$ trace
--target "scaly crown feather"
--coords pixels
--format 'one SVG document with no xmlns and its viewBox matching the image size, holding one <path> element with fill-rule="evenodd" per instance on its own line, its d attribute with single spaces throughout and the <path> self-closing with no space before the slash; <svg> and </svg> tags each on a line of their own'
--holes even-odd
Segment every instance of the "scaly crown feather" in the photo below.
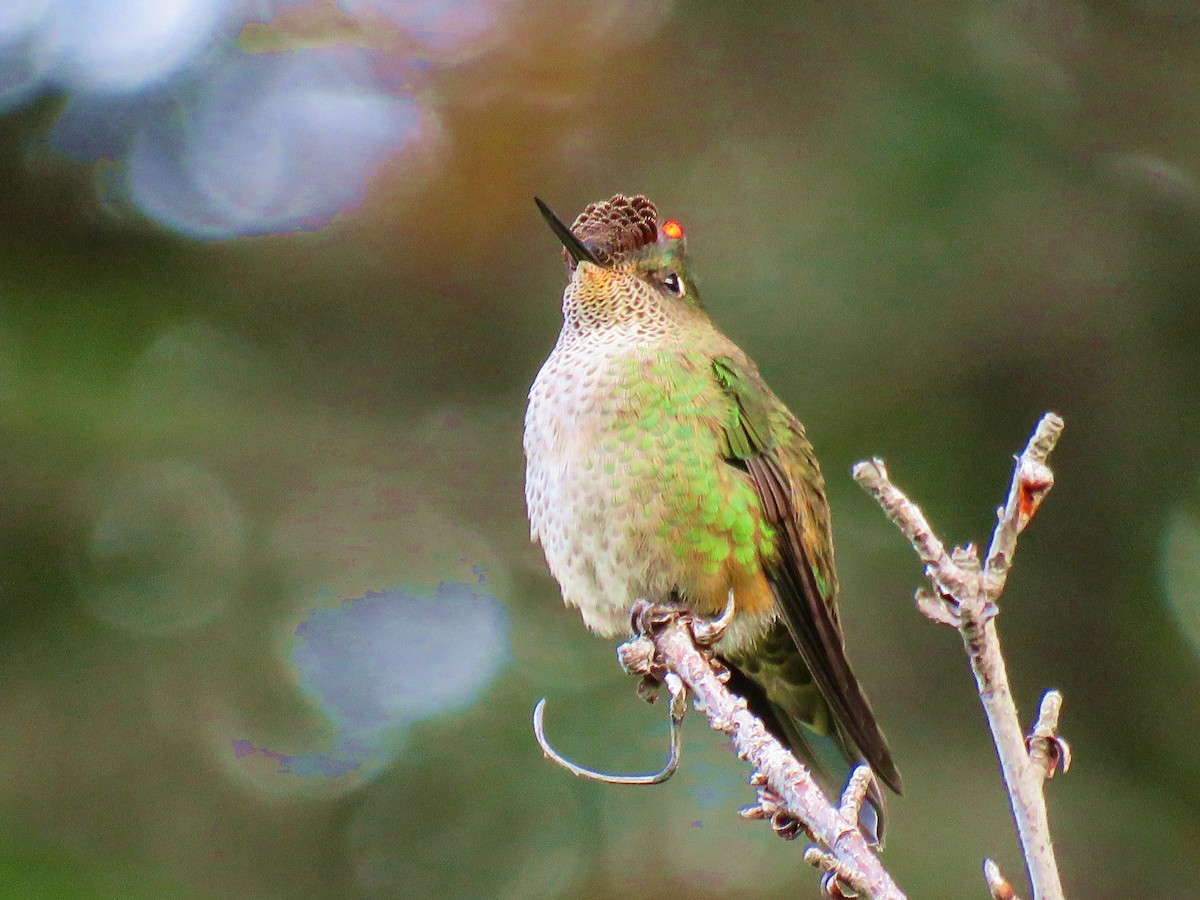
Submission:
<svg viewBox="0 0 1200 900">
<path fill-rule="evenodd" d="M 642 195 L 631 197 L 616 195 L 609 200 L 590 204 L 576 219 L 570 230 L 606 265 L 615 265 L 628 259 L 644 247 L 658 240 L 658 215 L 654 203 Z M 564 255 L 569 271 L 573 272 L 576 262 L 564 250 Z"/>
</svg>

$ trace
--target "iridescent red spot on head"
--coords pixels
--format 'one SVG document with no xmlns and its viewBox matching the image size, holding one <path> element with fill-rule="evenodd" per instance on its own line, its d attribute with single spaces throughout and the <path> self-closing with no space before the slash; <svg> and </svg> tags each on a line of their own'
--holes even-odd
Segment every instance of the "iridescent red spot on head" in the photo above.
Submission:
<svg viewBox="0 0 1200 900">
<path fill-rule="evenodd" d="M 681 224 L 675 220 L 666 220 L 660 227 L 661 232 L 667 236 L 670 240 L 678 240 L 682 238 L 684 234 L 684 230 Z"/>
</svg>

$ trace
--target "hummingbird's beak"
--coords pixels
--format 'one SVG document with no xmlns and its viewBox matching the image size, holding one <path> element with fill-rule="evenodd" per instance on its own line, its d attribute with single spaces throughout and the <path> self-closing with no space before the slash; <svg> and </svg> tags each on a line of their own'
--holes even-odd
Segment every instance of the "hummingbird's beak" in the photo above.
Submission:
<svg viewBox="0 0 1200 900">
<path fill-rule="evenodd" d="M 534 197 L 535 203 L 552 230 L 576 263 L 586 261 L 600 267 L 604 266 L 594 252 L 584 245 L 540 198 Z"/>
</svg>

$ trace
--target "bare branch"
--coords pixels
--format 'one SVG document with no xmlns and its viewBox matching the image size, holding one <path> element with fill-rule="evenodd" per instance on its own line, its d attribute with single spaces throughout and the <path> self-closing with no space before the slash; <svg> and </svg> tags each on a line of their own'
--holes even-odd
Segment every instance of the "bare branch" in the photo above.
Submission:
<svg viewBox="0 0 1200 900">
<path fill-rule="evenodd" d="M 868 462 L 861 462 L 852 468 L 852 476 L 876 498 L 889 518 L 911 542 L 925 564 L 938 566 L 946 562 L 946 552 L 943 544 L 936 536 L 921 510 L 891 482 L 884 460 L 875 458 Z"/>
<path fill-rule="evenodd" d="M 1025 528 L 1054 482 L 1046 461 L 1064 427 L 1062 419 L 1050 412 L 1043 417 L 1016 465 L 1006 504 L 998 512 L 998 521 L 984 564 L 972 544 L 947 552 L 920 509 L 890 481 L 885 465 L 878 459 L 854 466 L 853 475 L 876 500 L 918 552 L 934 590 L 917 592 L 917 607 L 928 619 L 955 627 L 960 632 L 995 743 L 1034 894 L 1035 900 L 1062 900 L 1063 894 L 1052 847 L 1042 787 L 1050 763 L 1032 764 L 1009 687 L 1006 668 L 994 622 L 998 609 L 995 602 L 1004 586 L 1020 532 Z M 1057 761 L 1057 748 L 1066 746 L 1048 724 L 1049 736 L 1034 731 L 1032 747 L 1044 749 L 1047 759 Z M 1056 719 L 1061 696 L 1043 711 Z M 989 870 L 1001 878 L 993 862 Z"/>
<path fill-rule="evenodd" d="M 891 482 L 885 463 L 882 459 L 876 458 L 868 462 L 861 462 L 853 467 L 852 474 L 855 480 L 873 495 L 889 518 L 908 539 L 926 566 L 926 573 L 933 582 L 938 594 L 944 597 L 960 585 L 942 585 L 939 577 L 954 577 L 957 573 L 943 544 L 935 534 L 920 508 Z"/>
<path fill-rule="evenodd" d="M 697 648 L 686 617 L 677 617 L 648 635 L 657 649 L 655 662 L 681 679 L 694 696 L 697 708 L 702 710 L 713 728 L 731 737 L 739 756 L 755 768 L 751 783 L 759 786 L 759 804 L 741 812 L 745 818 L 770 819 L 776 831 L 792 837 L 804 830 L 824 849 L 834 864 L 824 868 L 859 893 L 880 900 L 903 900 L 904 896 L 859 830 L 857 813 L 870 771 L 862 767 L 854 775 L 839 808 L 830 804 L 806 768 L 796 760 L 748 709 L 746 701 L 728 690 L 706 654 Z"/>
</svg>

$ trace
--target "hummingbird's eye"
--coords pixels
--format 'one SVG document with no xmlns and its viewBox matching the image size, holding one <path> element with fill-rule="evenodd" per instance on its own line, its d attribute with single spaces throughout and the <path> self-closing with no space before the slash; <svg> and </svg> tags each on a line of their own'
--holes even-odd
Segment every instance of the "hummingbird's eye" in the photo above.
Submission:
<svg viewBox="0 0 1200 900">
<path fill-rule="evenodd" d="M 684 284 L 677 273 L 673 272 L 668 272 L 662 279 L 663 286 L 671 293 L 677 297 L 683 297 L 686 292 Z"/>
</svg>

